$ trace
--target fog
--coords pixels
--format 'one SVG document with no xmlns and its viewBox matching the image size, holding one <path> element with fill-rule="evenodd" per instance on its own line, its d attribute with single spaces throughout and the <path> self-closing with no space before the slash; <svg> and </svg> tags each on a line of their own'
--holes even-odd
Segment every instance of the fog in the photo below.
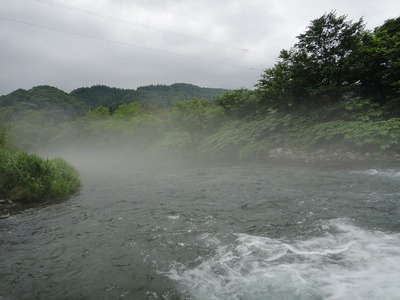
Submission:
<svg viewBox="0 0 400 300">
<path fill-rule="evenodd" d="M 113 144 L 106 143 L 93 138 L 87 140 L 87 145 L 75 145 L 68 143 L 65 145 L 38 150 L 37 153 L 43 157 L 53 158 L 56 157 L 61 157 L 73 165 L 83 176 L 88 175 L 92 176 L 99 172 L 107 173 L 112 172 L 123 172 L 131 170 L 147 170 L 156 172 L 157 169 L 170 168 L 180 168 L 185 166 L 196 167 L 204 166 L 207 161 L 206 156 L 200 156 L 194 152 L 176 153 L 164 153 L 161 151 L 150 151 L 147 149 L 138 149 L 131 145 L 127 145 L 124 139 L 113 138 Z"/>
</svg>

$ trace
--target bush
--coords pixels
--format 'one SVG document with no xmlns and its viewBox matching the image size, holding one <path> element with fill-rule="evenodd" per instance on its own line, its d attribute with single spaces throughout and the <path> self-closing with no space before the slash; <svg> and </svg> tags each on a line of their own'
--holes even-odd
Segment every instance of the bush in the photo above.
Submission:
<svg viewBox="0 0 400 300">
<path fill-rule="evenodd" d="M 0 197 L 8 198 L 12 200 L 26 200 L 31 201 L 61 199 L 74 192 L 80 187 L 80 180 L 78 172 L 70 165 L 62 159 L 58 158 L 50 160 L 46 160 L 34 154 L 29 154 L 26 152 L 14 152 L 3 150 L 0 151 Z"/>
</svg>

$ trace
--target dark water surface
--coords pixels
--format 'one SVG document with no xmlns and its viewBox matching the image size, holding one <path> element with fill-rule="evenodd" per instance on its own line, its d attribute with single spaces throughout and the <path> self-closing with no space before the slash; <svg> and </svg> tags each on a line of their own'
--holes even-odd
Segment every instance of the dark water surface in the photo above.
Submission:
<svg viewBox="0 0 400 300">
<path fill-rule="evenodd" d="M 350 166 L 316 166 L 240 165 L 236 166 L 168 164 L 148 166 L 144 163 L 123 167 L 93 167 L 89 170 L 81 170 L 83 185 L 81 192 L 63 202 L 4 213 L 0 220 L 0 299 L 291 299 L 400 299 L 400 166 Z"/>
</svg>

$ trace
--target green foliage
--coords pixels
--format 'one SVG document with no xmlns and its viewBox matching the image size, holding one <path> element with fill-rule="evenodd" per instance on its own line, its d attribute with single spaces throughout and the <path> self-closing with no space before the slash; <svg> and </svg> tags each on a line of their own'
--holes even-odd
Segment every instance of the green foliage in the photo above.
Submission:
<svg viewBox="0 0 400 300">
<path fill-rule="evenodd" d="M 361 83 L 361 92 L 363 97 L 370 97 L 380 104 L 389 104 L 390 109 L 398 113 L 400 112 L 400 57 L 400 16 L 396 19 L 389 19 L 380 27 L 376 28 L 372 33 L 365 35 L 363 42 L 363 46 L 359 54 L 359 61 L 362 71 L 360 79 Z"/>
<path fill-rule="evenodd" d="M 111 119 L 109 108 L 101 106 L 90 110 L 83 116 L 71 122 L 62 124 L 59 129 L 58 133 L 54 135 L 47 146 L 54 146 L 59 148 L 63 148 L 72 145 L 79 146 L 77 145 L 91 144 L 96 139 L 103 139 L 106 135 L 109 129 L 109 123 Z"/>
<path fill-rule="evenodd" d="M 155 143 L 151 149 L 151 153 L 165 155 L 168 157 L 174 156 L 180 158 L 193 150 L 192 146 L 191 137 L 189 133 L 176 130 L 172 131 L 169 131 L 164 134 L 162 138 Z"/>
<path fill-rule="evenodd" d="M 90 110 L 84 117 L 87 119 L 92 120 L 102 120 L 106 119 L 110 116 L 110 112 L 108 107 L 100 106 Z"/>
<path fill-rule="evenodd" d="M 131 119 L 136 116 L 137 116 L 143 112 L 141 108 L 139 107 L 137 103 L 133 102 L 132 102 L 128 104 L 123 104 L 119 106 L 114 110 L 112 115 L 114 119 L 123 120 L 127 120 Z"/>
<path fill-rule="evenodd" d="M 27 90 L 20 89 L 9 94 L 0 97 L 0 124 L 3 124 L 9 128 L 9 134 L 14 137 L 16 145 L 25 149 L 39 149 L 50 141 L 53 137 L 59 133 L 59 127 L 62 123 L 71 121 L 84 114 L 87 108 L 82 102 L 58 89 L 47 86 L 40 86 Z"/>
<path fill-rule="evenodd" d="M 145 114 L 145 113 L 138 116 L 131 120 L 130 125 L 132 129 L 134 136 L 138 137 L 141 141 L 145 141 L 149 142 L 160 138 L 162 134 L 164 122 L 161 118 L 154 114 Z"/>
<path fill-rule="evenodd" d="M 375 118 L 375 111 L 371 110 L 371 115 L 365 112 L 356 114 L 347 120 L 341 119 L 319 120 L 316 113 L 307 116 L 299 115 L 282 114 L 276 110 L 269 110 L 265 117 L 261 119 L 245 120 L 228 122 L 216 132 L 204 138 L 198 149 L 201 154 L 220 159 L 262 160 L 268 156 L 269 151 L 279 148 L 285 148 L 304 151 L 312 151 L 322 148 L 340 151 L 354 150 L 365 151 L 391 151 L 400 152 L 400 118 L 394 118 L 383 120 Z M 353 105 L 350 109 L 357 109 Z"/>
<path fill-rule="evenodd" d="M 301 34 L 297 37 L 299 41 L 289 50 L 281 50 L 278 63 L 273 67 L 265 70 L 256 86 L 264 106 L 276 108 L 284 112 L 293 112 L 301 109 L 305 111 L 339 103 L 350 99 L 370 99 L 375 102 L 385 106 L 393 118 L 400 115 L 400 18 L 387 20 L 382 26 L 377 28 L 372 32 L 366 31 L 362 19 L 356 22 L 346 21 L 346 16 L 337 16 L 335 12 L 332 12 L 312 21 L 306 32 Z"/>
<path fill-rule="evenodd" d="M 60 134 L 53 138 L 52 145 L 59 147 L 72 147 L 76 146 L 100 148 L 106 148 L 114 145 L 118 145 L 122 148 L 128 150 L 143 150 L 155 143 L 162 137 L 166 121 L 161 118 L 157 110 L 148 111 L 141 107 L 136 102 L 124 103 L 112 110 L 106 107 L 102 106 L 92 109 L 84 116 L 71 123 L 65 124 Z"/>
<path fill-rule="evenodd" d="M 393 118 L 386 120 L 381 119 L 379 110 L 370 112 L 364 111 L 360 113 L 353 114 L 346 120 L 342 118 L 319 120 L 314 119 L 310 116 L 306 118 L 303 116 L 295 116 L 291 118 L 291 123 L 284 132 L 285 140 L 285 145 L 291 148 L 299 148 L 305 150 L 313 150 L 321 147 L 330 148 L 335 147 L 338 151 L 347 149 L 375 151 L 391 150 L 389 151 L 399 151 L 400 133 L 400 118 Z M 353 105 L 350 109 L 356 109 Z"/>
<path fill-rule="evenodd" d="M 354 23 L 345 21 L 346 16 L 338 17 L 332 12 L 312 21 L 306 32 L 298 36 L 299 42 L 289 51 L 283 50 L 280 55 L 280 60 L 274 67 L 266 70 L 257 84 L 257 90 L 265 107 L 277 109 L 276 114 L 288 120 L 288 126 L 268 126 L 274 133 L 267 138 L 270 145 L 306 150 L 331 147 L 339 150 L 350 149 L 374 151 L 399 151 L 400 134 L 399 130 L 400 98 L 399 93 L 400 81 L 400 18 L 388 20 L 373 32 L 365 31 L 362 19 Z M 270 110 L 263 124 L 271 122 Z"/>
<path fill-rule="evenodd" d="M 365 121 L 374 120 L 378 121 L 382 119 L 387 112 L 386 110 L 381 107 L 381 106 L 374 102 L 369 99 L 362 99 L 364 100 L 359 100 L 344 102 L 337 107 L 343 106 L 344 110 L 341 113 L 341 118 L 349 120 L 356 120 Z"/>
<path fill-rule="evenodd" d="M 229 121 L 215 133 L 206 137 L 200 145 L 199 148 L 200 153 L 209 155 L 212 157 L 219 158 L 252 160 L 265 159 L 269 149 L 280 146 L 285 143 L 285 129 L 290 126 L 291 118 L 290 114 L 285 116 L 274 110 L 270 110 L 266 117 L 259 119 L 252 119 L 236 121 Z"/>
<path fill-rule="evenodd" d="M 15 147 L 14 144 L 13 138 L 11 135 L 10 130 L 10 126 L 6 124 L 1 124 L 0 122 L 0 149 L 12 149 Z"/>
<path fill-rule="evenodd" d="M 162 132 L 162 125 L 166 123 L 168 117 L 164 114 L 164 120 L 160 119 L 158 107 L 173 105 L 176 101 L 196 97 L 210 99 L 226 91 L 222 89 L 202 88 L 193 85 L 181 83 L 169 86 L 159 85 L 155 86 L 141 87 L 136 90 L 129 90 L 99 86 L 94 86 L 90 88 L 80 88 L 73 91 L 69 95 L 58 89 L 47 86 L 40 86 L 27 90 L 20 89 L 0 98 L 0 142 L 5 145 L 6 141 L 11 141 L 10 136 L 14 137 L 16 146 L 23 149 L 34 151 L 38 151 L 55 144 L 59 146 L 74 142 L 81 144 L 89 144 L 93 142 L 91 138 L 96 137 L 100 145 L 106 143 L 120 142 L 122 138 L 130 142 L 139 145 L 142 141 L 148 144 L 156 138 L 161 138 Z"/>
<path fill-rule="evenodd" d="M 83 102 L 90 108 L 95 108 L 99 106 L 111 107 L 115 107 L 121 104 L 127 102 L 123 99 L 131 90 L 111 87 L 106 86 L 102 85 L 95 85 L 91 87 L 82 87 L 74 90 L 69 94 L 79 99 Z"/>
<path fill-rule="evenodd" d="M 219 106 L 223 108 L 226 115 L 233 117 L 241 118 L 255 115 L 257 112 L 257 108 L 259 103 L 259 99 L 255 92 L 244 88 L 229 92 L 215 98 L 214 103 Z"/>
<path fill-rule="evenodd" d="M 291 76 L 290 70 L 287 61 L 282 60 L 276 64 L 273 68 L 268 69 L 262 74 L 260 79 L 256 85 L 257 89 L 257 93 L 261 96 L 261 104 L 268 108 L 276 108 L 282 111 L 289 112 L 291 108 L 295 103 L 295 99 L 301 95 L 299 93 L 295 94 L 294 82 Z"/>
<path fill-rule="evenodd" d="M 153 85 L 138 87 L 136 90 L 132 89 L 125 89 L 113 88 L 102 85 L 96 85 L 91 87 L 79 88 L 71 92 L 70 95 L 74 96 L 82 101 L 91 108 L 102 106 L 113 108 L 120 106 L 121 104 L 135 102 L 141 105 L 148 106 L 167 107 L 172 106 L 178 101 L 188 99 L 199 98 L 211 100 L 215 97 L 227 91 L 223 89 L 208 88 L 204 88 L 189 84 L 182 83 L 178 83 L 169 86 L 165 85 Z"/>
<path fill-rule="evenodd" d="M 172 122 L 176 127 L 189 133 L 194 145 L 196 138 L 203 136 L 207 132 L 216 130 L 222 122 L 224 114 L 222 107 L 212 104 L 206 100 L 195 99 L 191 100 L 177 102 L 171 113 Z"/>
<path fill-rule="evenodd" d="M 245 128 L 243 126 L 245 121 L 230 121 L 219 130 L 215 133 L 205 138 L 200 145 L 199 148 L 200 153 L 209 156 L 219 159 L 226 159 L 237 158 L 239 155 L 240 148 L 251 141 L 251 136 L 248 135 Z"/>
<path fill-rule="evenodd" d="M 328 144 L 332 146 L 339 146 L 339 149 L 344 148 L 374 151 L 379 151 L 386 150 L 399 151 L 400 133 L 400 119 L 394 118 L 389 120 L 379 121 L 347 121 L 339 120 L 323 123 L 319 123 L 309 126 L 307 131 L 295 131 L 299 134 L 297 136 L 294 131 L 292 135 L 294 139 L 301 137 L 303 141 L 308 141 L 304 148 L 309 149 Z"/>
<path fill-rule="evenodd" d="M 16 138 L 16 143 L 19 148 L 28 149 L 41 149 L 45 145 L 47 145 L 52 138 L 59 133 L 60 129 L 59 124 L 55 124 L 53 120 L 49 119 L 46 112 L 42 111 L 27 110 L 20 113 L 17 121 L 10 123 L 10 129 L 12 133 Z"/>
<path fill-rule="evenodd" d="M 49 199 L 59 199 L 64 197 L 76 191 L 80 186 L 80 177 L 78 172 L 69 164 L 61 158 L 55 158 L 48 161 L 50 166 L 49 187 L 47 197 Z"/>
<path fill-rule="evenodd" d="M 134 101 L 140 104 L 148 106 L 165 107 L 170 107 L 175 105 L 179 101 L 183 101 L 189 99 L 206 99 L 210 101 L 215 97 L 229 91 L 224 89 L 208 88 L 199 87 L 191 84 L 177 83 L 169 86 L 165 85 L 153 85 L 141 87 L 131 91 L 124 97 L 124 102 L 130 102 Z"/>
<path fill-rule="evenodd" d="M 8 108 L 11 109 L 14 115 L 14 119 L 18 118 L 20 114 L 26 111 L 39 111 L 47 113 L 47 118 L 52 120 L 55 123 L 60 123 L 65 121 L 69 121 L 83 114 L 87 110 L 87 106 L 77 99 L 56 88 L 48 86 L 38 86 L 28 90 L 19 89 L 13 92 L 8 95 L 0 96 L 0 109 Z"/>
<path fill-rule="evenodd" d="M 257 86 L 259 91 L 268 102 L 275 102 L 276 106 L 288 108 L 290 105 L 312 107 L 324 105 L 341 101 L 343 96 L 351 92 L 356 88 L 356 84 L 359 79 L 354 73 L 358 71 L 354 55 L 360 48 L 360 42 L 364 33 L 364 27 L 362 19 L 354 23 L 346 21 L 346 16 L 337 16 L 334 11 L 312 21 L 306 32 L 298 36 L 299 41 L 290 51 L 282 50 L 278 64 L 274 67 L 265 71 Z M 282 100 L 283 104 L 279 105 Z"/>
<path fill-rule="evenodd" d="M 340 101 L 343 95 L 355 89 L 353 86 L 358 80 L 354 74 L 355 61 L 353 61 L 354 54 L 360 49 L 360 42 L 364 33 L 364 25 L 362 19 L 354 23 L 346 20 L 346 16 L 336 16 L 336 12 L 332 12 L 312 21 L 306 32 L 298 36 L 299 41 L 294 47 L 290 57 L 288 58 L 291 63 L 294 77 L 303 77 L 304 89 L 309 97 L 318 101 L 327 103 Z"/>
<path fill-rule="evenodd" d="M 26 152 L 15 152 L 0 150 L 0 197 L 5 197 L 14 200 L 25 200 L 34 201 L 52 199 L 60 199 L 76 191 L 80 185 L 79 173 L 71 166 L 63 160 L 59 158 L 51 160 L 45 160 L 34 154 L 29 154 Z"/>
</svg>

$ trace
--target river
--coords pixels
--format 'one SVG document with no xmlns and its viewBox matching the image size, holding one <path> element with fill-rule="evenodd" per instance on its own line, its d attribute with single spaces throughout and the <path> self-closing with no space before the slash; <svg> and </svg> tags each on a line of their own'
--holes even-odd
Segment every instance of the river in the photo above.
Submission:
<svg viewBox="0 0 400 300">
<path fill-rule="evenodd" d="M 400 166 L 383 165 L 324 164 L 320 165 L 239 164 L 234 166 L 222 164 L 160 163 L 147 164 L 142 162 L 125 165 L 94 165 L 89 168 L 80 168 L 83 184 L 79 193 L 61 202 L 8 210 L 0 217 L 0 299 L 280 299 L 400 299 Z"/>
</svg>

